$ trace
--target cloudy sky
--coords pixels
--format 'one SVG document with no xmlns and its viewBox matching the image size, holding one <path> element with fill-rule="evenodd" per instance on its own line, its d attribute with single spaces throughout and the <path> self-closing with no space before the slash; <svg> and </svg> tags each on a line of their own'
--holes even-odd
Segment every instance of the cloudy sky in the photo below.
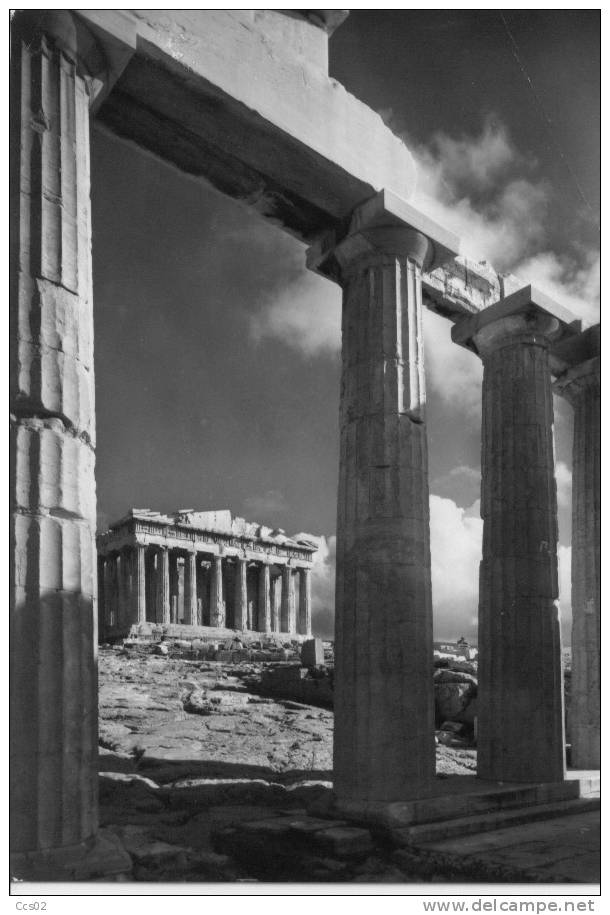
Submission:
<svg viewBox="0 0 610 915">
<path fill-rule="evenodd" d="M 94 130 L 92 150 L 99 524 L 102 528 L 134 506 L 161 510 L 227 508 L 249 519 L 323 537 L 314 583 L 314 626 L 322 636 L 332 632 L 338 429 L 340 290 L 304 270 L 304 247 L 210 189 Z M 462 236 L 464 252 L 544 288 L 591 324 L 598 319 L 599 300 L 599 10 L 551 10 L 498 10 L 354 11 L 330 40 L 330 74 L 376 111 L 413 151 L 419 166 L 418 192 L 413 202 Z M 451 344 L 449 323 L 428 313 L 425 328 L 427 367 L 434 617 L 436 637 L 476 636 L 477 581 L 482 525 L 479 515 L 481 366 L 475 357 Z M 556 444 L 564 634 L 569 637 L 569 577 L 572 420 L 569 407 L 556 399 Z"/>
</svg>

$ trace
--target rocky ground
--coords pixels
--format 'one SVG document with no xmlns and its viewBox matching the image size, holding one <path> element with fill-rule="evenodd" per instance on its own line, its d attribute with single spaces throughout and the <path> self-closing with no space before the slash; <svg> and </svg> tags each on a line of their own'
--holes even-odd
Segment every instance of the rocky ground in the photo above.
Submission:
<svg viewBox="0 0 610 915">
<path fill-rule="evenodd" d="M 333 711 L 282 699 L 262 696 L 254 691 L 263 666 L 250 663 L 232 665 L 153 654 L 140 649 L 99 649 L 100 709 L 100 825 L 120 838 L 134 865 L 127 879 L 153 881 L 195 881 L 269 879 L 269 867 L 264 855 L 290 826 L 291 837 L 297 834 L 299 817 L 330 797 Z M 285 855 L 275 879 L 400 881 L 421 879 L 421 873 L 379 846 L 358 845 L 360 829 L 337 837 L 325 830 L 309 836 L 293 867 Z M 437 777 L 475 772 L 476 750 L 438 744 L 437 749 Z M 231 836 L 247 836 L 244 854 L 230 840 Z M 269 827 L 259 827 L 265 817 L 274 821 Z M 281 859 L 282 840 L 275 854 Z"/>
</svg>

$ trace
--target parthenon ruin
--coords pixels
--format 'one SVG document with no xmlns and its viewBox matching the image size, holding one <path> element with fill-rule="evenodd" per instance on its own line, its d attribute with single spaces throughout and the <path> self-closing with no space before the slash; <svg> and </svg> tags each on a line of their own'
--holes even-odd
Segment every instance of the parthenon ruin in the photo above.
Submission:
<svg viewBox="0 0 610 915">
<path fill-rule="evenodd" d="M 264 634 L 279 633 L 292 637 L 311 635 L 311 570 L 318 543 L 301 535 L 297 539 L 287 538 L 284 532 L 232 517 L 230 511 L 182 511 L 169 515 L 134 508 L 126 516 L 97 537 L 98 561 L 98 599 L 101 638 L 116 638 L 128 635 L 132 627 L 147 623 L 184 626 L 217 632 L 225 630 Z"/>
<path fill-rule="evenodd" d="M 483 552 L 480 580 L 479 777 L 493 782 L 566 784 L 557 573 L 557 506 L 552 435 L 554 390 L 574 405 L 572 761 L 585 769 L 599 766 L 600 566 L 599 334 L 527 284 L 458 258 L 460 240 L 410 205 L 416 173 L 411 153 L 378 116 L 328 76 L 328 36 L 347 15 L 339 10 L 65 10 L 18 12 L 13 22 L 11 146 L 11 443 L 11 844 L 16 872 L 29 876 L 42 872 L 103 874 L 112 858 L 112 845 L 97 828 L 97 620 L 95 436 L 89 151 L 89 120 L 251 208 L 308 245 L 307 264 L 343 288 L 343 361 L 337 540 L 334 792 L 347 812 L 428 796 L 435 788 L 429 516 L 422 307 L 432 308 L 453 324 L 453 339 L 483 361 Z M 199 540 L 180 523 L 175 555 L 155 519 L 135 512 L 101 541 L 107 588 L 132 549 L 134 598 L 103 624 L 122 631 L 131 615 L 198 619 L 223 620 L 273 628 L 278 603 L 265 579 L 282 566 L 285 586 L 279 625 L 293 631 L 292 568 L 301 570 L 299 630 L 309 629 L 307 576 L 311 552 L 305 543 L 279 547 L 257 571 L 265 593 L 255 602 L 252 562 L 262 558 L 233 535 Z M 236 584 L 231 611 L 221 597 L 231 560 Z M 208 606 L 198 554 L 211 564 Z M 153 602 L 153 565 L 161 597 Z M 170 554 L 182 557 L 170 572 Z"/>
</svg>

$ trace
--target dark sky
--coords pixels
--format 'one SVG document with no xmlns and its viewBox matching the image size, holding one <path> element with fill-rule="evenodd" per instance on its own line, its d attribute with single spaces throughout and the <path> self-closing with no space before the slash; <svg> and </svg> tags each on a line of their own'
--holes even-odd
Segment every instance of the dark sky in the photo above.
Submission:
<svg viewBox="0 0 610 915">
<path fill-rule="evenodd" d="M 338 289 L 303 271 L 303 246 L 211 190 L 95 129 L 92 133 L 92 176 L 96 353 L 98 510 L 101 528 L 134 506 L 160 510 L 228 508 L 249 519 L 331 537 L 335 530 L 339 356 L 337 348 Z M 330 41 L 330 74 L 375 110 L 414 148 L 439 160 L 439 133 L 449 139 L 451 166 L 434 190 L 448 212 L 480 212 L 484 232 L 509 225 L 513 242 L 521 220 L 532 223 L 527 207 L 541 199 L 534 265 L 568 285 L 573 293 L 596 251 L 599 207 L 599 11 L 508 11 L 504 14 L 537 97 L 521 71 L 498 11 L 401 11 L 354 11 Z M 430 374 L 428 396 L 431 488 L 440 508 L 477 539 L 476 523 L 462 513 L 477 500 L 479 463 L 478 367 L 465 363 L 462 393 L 448 390 L 437 369 L 450 328 L 433 325 L 427 337 Z M 569 478 L 571 417 L 559 406 L 557 452 Z M 466 587 L 458 616 L 470 632 L 477 601 Z M 494 188 L 476 178 L 482 154 L 490 165 Z M 519 193 L 498 198 L 504 171 Z M 562 543 L 569 548 L 569 512 L 562 511 Z M 440 636 L 450 636 L 448 609 Z M 450 529 L 439 514 L 440 538 Z M 292 326 L 282 325 L 283 308 Z"/>
</svg>

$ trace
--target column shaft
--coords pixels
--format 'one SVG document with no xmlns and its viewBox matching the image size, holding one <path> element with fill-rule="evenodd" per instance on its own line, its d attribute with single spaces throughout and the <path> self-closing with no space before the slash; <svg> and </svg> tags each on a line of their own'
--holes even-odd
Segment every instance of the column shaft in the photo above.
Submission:
<svg viewBox="0 0 610 915">
<path fill-rule="evenodd" d="M 223 592 L 222 557 L 216 556 L 212 559 L 211 573 L 212 577 L 211 582 L 211 590 L 210 625 L 214 627 L 225 627 L 226 623 L 225 607 Z"/>
<path fill-rule="evenodd" d="M 432 622 L 428 484 L 420 261 L 404 255 L 387 253 L 355 260 L 343 272 L 343 363 L 340 414 L 340 461 L 337 530 L 337 567 L 336 571 L 334 785 L 339 800 L 392 801 L 418 796 L 431 789 L 435 768 L 433 687 L 430 672 L 432 657 Z M 413 248 L 426 249 L 426 240 L 415 232 Z"/>
<path fill-rule="evenodd" d="M 281 608 L 281 631 L 288 633 L 294 633 L 295 629 L 295 595 L 293 571 L 289 566 L 282 567 L 282 585 Z"/>
<path fill-rule="evenodd" d="M 171 620 L 170 587 L 170 570 L 169 565 L 170 561 L 169 550 L 167 547 L 162 547 L 160 551 L 160 589 L 162 622 L 164 624 L 170 624 Z"/>
<path fill-rule="evenodd" d="M 300 578 L 298 632 L 304 635 L 311 635 L 311 570 L 308 568 L 303 568 L 299 570 Z"/>
<path fill-rule="evenodd" d="M 11 787 L 11 849 L 16 852 L 49 850 L 78 845 L 95 834 L 97 827 L 97 687 L 96 676 L 97 588 L 95 535 L 96 515 L 94 464 L 95 439 L 89 154 L 89 85 L 75 51 L 68 49 L 69 37 L 58 46 L 52 37 L 23 24 L 29 14 L 19 14 L 14 23 L 12 55 L 11 184 L 11 419 L 12 423 L 11 458 L 12 545 L 10 638 L 11 642 Z M 69 13 L 55 11 L 54 22 L 72 23 Z"/>
<path fill-rule="evenodd" d="M 501 781 L 560 781 L 564 776 L 563 693 L 561 643 L 558 608 L 556 483 L 554 475 L 553 406 L 547 346 L 559 323 L 554 318 L 516 315 L 493 322 L 473 337 L 484 361 L 482 443 L 482 480 L 483 556 L 480 569 L 478 715 L 478 773 L 480 777 Z"/>
<path fill-rule="evenodd" d="M 247 560 L 243 558 L 238 558 L 237 563 L 235 581 L 235 620 L 234 624 L 235 628 L 243 630 L 247 628 Z"/>
<path fill-rule="evenodd" d="M 270 571 L 268 563 L 264 563 L 259 566 L 259 583 L 258 606 L 258 629 L 267 633 L 271 633 L 271 611 L 270 588 Z"/>
<path fill-rule="evenodd" d="M 271 628 L 273 632 L 281 632 L 281 627 L 280 623 L 282 596 L 281 596 L 282 580 L 280 574 L 271 579 Z"/>
<path fill-rule="evenodd" d="M 600 683 L 601 665 L 600 614 L 601 539 L 600 522 L 601 500 L 600 492 L 601 476 L 600 454 L 601 450 L 600 427 L 600 358 L 596 357 L 576 367 L 556 383 L 557 391 L 570 401 L 574 410 L 572 489 L 572 635 L 571 643 L 572 663 L 569 727 L 571 746 L 571 764 L 575 769 L 600 768 Z"/>
<path fill-rule="evenodd" d="M 197 556 L 196 552 L 190 552 L 187 557 L 185 567 L 185 611 L 187 624 L 192 625 L 197 625 L 198 619 L 197 584 Z"/>
<path fill-rule="evenodd" d="M 125 550 L 121 550 L 116 557 L 117 581 L 117 594 L 118 600 L 117 615 L 118 625 L 122 631 L 128 628 L 129 609 L 127 598 L 127 555 Z"/>
<path fill-rule="evenodd" d="M 136 599 L 136 619 L 137 623 L 146 623 L 146 547 L 142 544 L 136 544 L 136 562 L 135 577 Z"/>
</svg>

